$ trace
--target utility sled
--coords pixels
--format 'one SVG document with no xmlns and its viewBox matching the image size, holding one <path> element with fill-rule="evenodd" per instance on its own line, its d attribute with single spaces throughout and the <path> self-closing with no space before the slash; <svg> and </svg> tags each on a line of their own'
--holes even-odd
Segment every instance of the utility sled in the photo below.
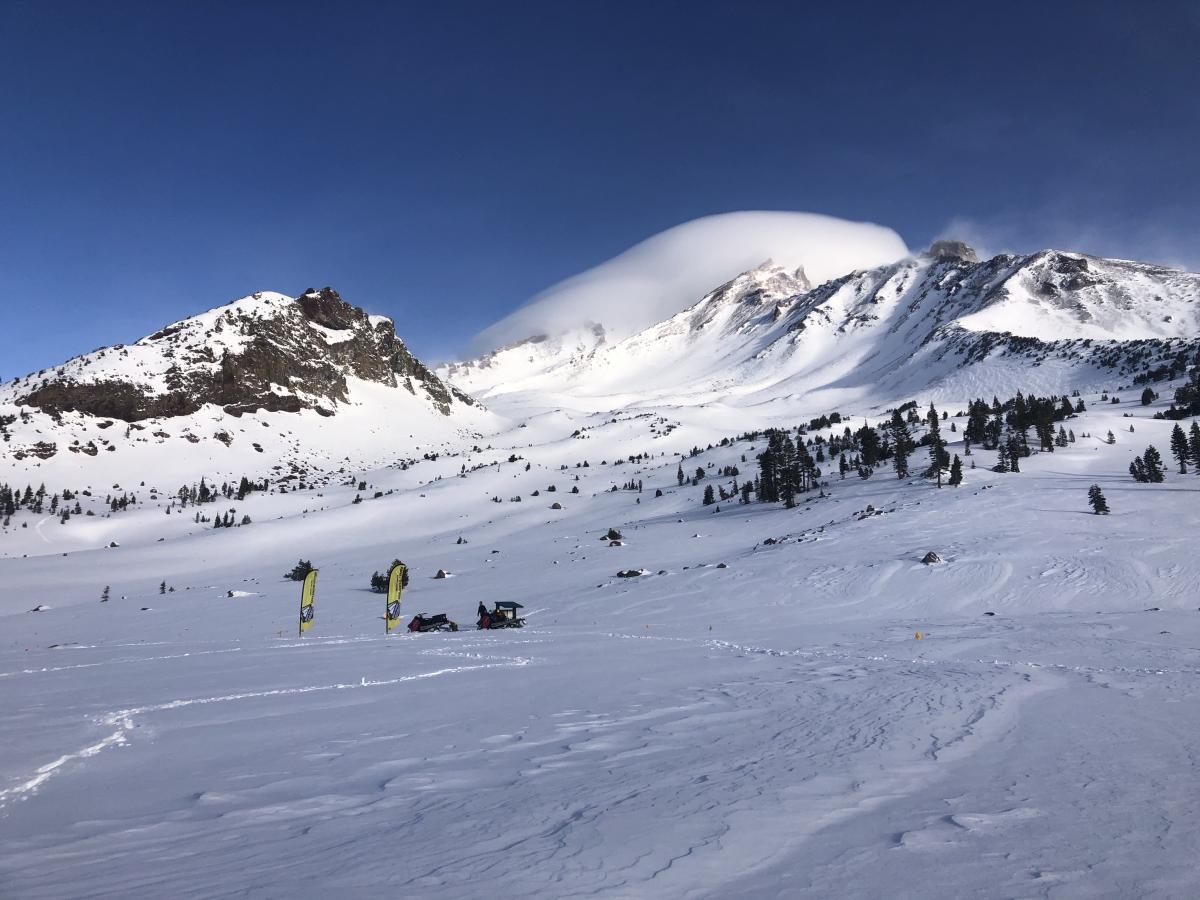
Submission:
<svg viewBox="0 0 1200 900">
<path fill-rule="evenodd" d="M 520 628 L 524 626 L 526 620 L 518 615 L 517 610 L 524 608 L 521 604 L 510 601 L 499 601 L 494 604 L 493 610 L 485 613 L 479 618 L 478 629 Z"/>
<path fill-rule="evenodd" d="M 430 615 L 419 613 L 410 622 L 407 627 L 410 632 L 421 633 L 440 631 L 458 631 L 458 625 L 449 619 L 445 613 Z"/>
</svg>

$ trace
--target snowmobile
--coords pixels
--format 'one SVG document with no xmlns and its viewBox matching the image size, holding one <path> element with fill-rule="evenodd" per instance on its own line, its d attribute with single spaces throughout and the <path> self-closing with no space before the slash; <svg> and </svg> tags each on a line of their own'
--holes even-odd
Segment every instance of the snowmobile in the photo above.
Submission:
<svg viewBox="0 0 1200 900">
<path fill-rule="evenodd" d="M 510 601 L 499 601 L 494 604 L 494 609 L 479 618 L 478 629 L 520 628 L 524 626 L 526 620 L 518 616 L 517 610 L 523 608 L 521 604 Z"/>
<path fill-rule="evenodd" d="M 419 612 L 410 622 L 407 627 L 409 632 L 420 633 L 439 631 L 457 631 L 458 627 L 456 623 L 448 619 L 447 614 L 443 613 L 432 615 L 427 615 Z"/>
</svg>

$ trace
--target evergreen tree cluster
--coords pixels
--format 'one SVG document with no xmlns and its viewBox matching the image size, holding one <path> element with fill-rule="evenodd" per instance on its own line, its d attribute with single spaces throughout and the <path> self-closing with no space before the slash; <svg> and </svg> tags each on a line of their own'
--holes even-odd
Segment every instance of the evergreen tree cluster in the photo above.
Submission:
<svg viewBox="0 0 1200 900">
<path fill-rule="evenodd" d="M 370 590 L 376 593 L 384 593 L 387 591 L 389 578 L 391 570 L 397 565 L 403 565 L 402 561 L 394 559 L 390 565 L 386 567 L 384 573 L 374 572 L 370 579 Z M 410 574 L 408 568 L 406 567 L 401 579 L 401 584 L 402 588 L 407 588 L 410 580 Z"/>
<path fill-rule="evenodd" d="M 1200 363 L 1191 368 L 1187 381 L 1174 391 L 1174 401 L 1166 411 L 1156 413 L 1155 417 L 1176 420 L 1200 415 Z"/>
<path fill-rule="evenodd" d="M 1142 456 L 1136 457 L 1130 465 L 1129 471 L 1134 480 L 1141 483 L 1162 483 L 1164 479 L 1163 462 L 1160 454 L 1154 446 L 1150 444 Z"/>
<path fill-rule="evenodd" d="M 1187 464 L 1190 462 L 1200 469 L 1200 425 L 1193 419 L 1189 431 L 1185 433 L 1181 425 L 1177 422 L 1172 432 L 1170 443 L 1172 454 L 1175 458 L 1180 468 L 1180 474 L 1187 474 Z"/>
<path fill-rule="evenodd" d="M 815 486 L 820 470 L 803 440 L 793 441 L 788 430 L 771 429 L 766 432 L 767 448 L 758 455 L 759 473 L 757 496 L 764 502 L 773 503 L 782 501 L 787 509 L 794 507 L 796 495 L 812 490 Z"/>
<path fill-rule="evenodd" d="M 283 578 L 294 581 L 303 581 L 309 572 L 313 571 L 313 567 L 311 561 L 300 559 L 296 565 L 287 574 L 286 572 Z"/>
<path fill-rule="evenodd" d="M 1009 451 L 1010 459 L 1014 450 L 1022 457 L 1030 455 L 1026 431 L 1033 429 L 1042 451 L 1052 451 L 1056 445 L 1064 446 L 1057 441 L 1054 425 L 1086 409 L 1081 397 L 1073 404 L 1070 397 L 1027 397 L 1020 391 L 1014 397 L 1002 402 L 996 397 L 989 403 L 982 399 L 976 399 L 968 405 L 966 426 L 963 435 L 967 454 L 971 445 L 978 445 L 988 450 L 998 450 L 1002 444 L 1010 444 Z"/>
<path fill-rule="evenodd" d="M 269 480 L 253 481 L 243 475 L 236 486 L 224 481 L 219 489 L 208 485 L 206 478 L 202 477 L 198 484 L 182 485 L 174 495 L 181 507 L 186 508 L 189 504 L 194 506 L 218 501 L 222 498 L 226 500 L 242 500 L 252 492 L 266 492 L 270 486 Z M 302 489 L 306 486 L 302 482 L 297 486 Z"/>
<path fill-rule="evenodd" d="M 30 484 L 23 491 L 19 488 L 0 482 L 0 524 L 6 527 L 11 524 L 11 518 L 20 510 L 24 509 L 35 515 L 57 515 L 62 523 L 67 523 L 73 515 L 95 515 L 90 509 L 85 512 L 78 498 L 79 494 L 69 489 L 63 489 L 61 493 L 49 494 L 43 483 L 35 491 Z M 107 497 L 106 502 L 112 503 L 113 511 L 126 508 L 129 504 L 138 502 L 135 495 L 123 495 L 122 498 Z M 83 495 L 91 496 L 90 492 L 84 490 Z"/>
<path fill-rule="evenodd" d="M 247 515 L 243 515 L 240 521 L 235 520 L 235 510 L 231 509 L 225 512 L 224 515 L 214 515 L 212 520 L 213 524 L 213 528 L 225 528 L 238 527 L 251 524 L 251 518 Z M 197 513 L 197 522 L 208 521 L 206 517 L 201 517 Z"/>
<path fill-rule="evenodd" d="M 1189 462 L 1200 470 L 1200 424 L 1193 420 L 1189 430 L 1185 431 L 1181 424 L 1176 422 L 1170 437 L 1170 450 L 1179 468 L 1179 474 L 1187 474 Z M 1134 480 L 1140 483 L 1161 483 L 1164 479 L 1164 465 L 1162 456 L 1156 448 L 1151 444 L 1141 456 L 1135 458 L 1129 467 L 1129 473 Z"/>
</svg>

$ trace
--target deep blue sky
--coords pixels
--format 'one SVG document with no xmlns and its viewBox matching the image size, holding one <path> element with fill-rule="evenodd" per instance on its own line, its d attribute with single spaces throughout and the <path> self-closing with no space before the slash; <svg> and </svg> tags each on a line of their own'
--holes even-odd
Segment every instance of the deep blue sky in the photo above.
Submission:
<svg viewBox="0 0 1200 900">
<path fill-rule="evenodd" d="M 414 350 L 431 361 L 452 355 L 471 335 L 553 282 L 601 261 L 659 230 L 701 215 L 740 209 L 808 210 L 891 225 L 915 248 L 951 231 L 994 251 L 1056 246 L 1200 267 L 1200 4 L 903 4 L 701 3 L 66 3 L 0 0 L 0 272 L 3 319 L 0 377 L 8 378 L 105 344 L 135 339 L 163 324 L 260 289 L 292 293 L 328 283 L 371 312 L 390 314 Z"/>
</svg>

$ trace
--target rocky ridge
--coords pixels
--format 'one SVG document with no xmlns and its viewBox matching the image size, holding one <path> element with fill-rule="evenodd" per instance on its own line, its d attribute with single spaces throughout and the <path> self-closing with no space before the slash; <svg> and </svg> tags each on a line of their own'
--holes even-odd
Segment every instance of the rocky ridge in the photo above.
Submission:
<svg viewBox="0 0 1200 900">
<path fill-rule="evenodd" d="M 277 294 L 256 294 L 204 314 L 177 322 L 131 345 L 99 349 L 55 368 L 16 380 L 3 391 L 11 403 L 57 415 L 67 411 L 129 422 L 191 415 L 209 403 L 236 417 L 255 412 L 297 412 L 308 409 L 330 417 L 348 398 L 348 379 L 354 378 L 420 395 L 441 415 L 450 415 L 455 404 L 474 406 L 473 399 L 444 383 L 411 353 L 397 335 L 392 321 L 349 304 L 328 286 L 293 299 Z"/>
</svg>

